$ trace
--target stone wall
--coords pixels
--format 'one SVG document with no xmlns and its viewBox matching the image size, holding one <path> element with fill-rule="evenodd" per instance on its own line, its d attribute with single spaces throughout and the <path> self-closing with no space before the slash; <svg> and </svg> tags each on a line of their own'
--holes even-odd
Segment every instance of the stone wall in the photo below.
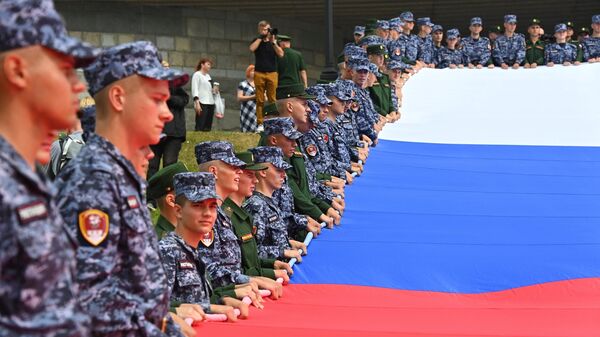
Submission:
<svg viewBox="0 0 600 337">
<path fill-rule="evenodd" d="M 162 55 L 174 68 L 178 68 L 192 74 L 199 59 L 207 56 L 213 60 L 213 69 L 211 73 L 212 78 L 221 84 L 222 96 L 226 102 L 226 118 L 216 124 L 217 128 L 232 130 L 239 129 L 239 106 L 235 98 L 238 83 L 245 78 L 245 68 L 254 61 L 254 56 L 248 49 L 249 43 L 257 35 L 256 26 L 258 21 L 266 19 L 282 33 L 293 37 L 293 47 L 302 52 L 306 63 L 309 82 L 313 82 L 317 79 L 325 64 L 325 35 L 321 27 L 296 21 L 233 11 L 219 11 L 203 9 L 199 6 L 191 7 L 154 6 L 117 2 L 81 1 L 63 1 L 57 0 L 55 5 L 67 22 L 67 27 L 72 35 L 98 46 L 107 47 L 136 40 L 147 40 L 156 44 Z M 188 109 L 188 129 L 193 128 L 193 109 Z M 335 41 L 342 41 L 341 33 L 337 32 Z M 189 92 L 189 83 L 186 88 Z"/>
</svg>

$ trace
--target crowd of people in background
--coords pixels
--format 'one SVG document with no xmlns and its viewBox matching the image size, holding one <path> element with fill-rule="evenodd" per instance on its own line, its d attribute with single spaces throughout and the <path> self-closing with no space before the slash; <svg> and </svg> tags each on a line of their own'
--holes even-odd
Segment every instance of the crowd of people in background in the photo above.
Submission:
<svg viewBox="0 0 600 337">
<path fill-rule="evenodd" d="M 476 68 L 488 67 L 490 61 L 503 68 L 518 68 L 528 55 L 524 39 L 514 33 L 515 15 L 505 15 L 505 34 L 496 38 L 493 49 L 479 36 L 481 20 L 473 17 L 471 38 L 460 39 L 458 30 L 447 31 L 447 44 L 436 51 L 434 42 L 440 42 L 439 30 L 425 18 L 418 21 L 423 32 L 433 31 L 432 36 L 410 35 L 414 25 L 412 12 L 404 12 L 391 23 L 375 20 L 356 30 L 357 42 L 346 45 L 339 61 L 340 78 L 307 87 L 305 67 L 284 36 L 282 45 L 277 45 L 277 33 L 265 20 L 259 23 L 259 36 L 249 46 L 258 59 L 254 67 L 249 67 L 238 94 L 241 102 L 256 100 L 256 127 L 261 137 L 256 147 L 236 149 L 226 140 L 195 143 L 195 168 L 176 162 L 159 170 L 145 182 L 155 151 L 171 161 L 171 148 L 179 148 L 185 135 L 176 123 L 168 127 L 191 98 L 179 88 L 190 80 L 189 75 L 163 64 L 156 46 L 146 41 L 130 42 L 101 50 L 67 35 L 63 22 L 50 0 L 3 0 L 0 7 L 0 61 L 0 225 L 5 237 L 0 248 L 0 336 L 195 336 L 204 321 L 251 319 L 251 307 L 266 308 L 264 297 L 279 299 L 294 272 L 292 266 L 307 254 L 309 240 L 340 224 L 346 208 L 346 189 L 368 169 L 368 159 L 383 127 L 401 119 L 402 84 L 424 67 L 459 67 L 468 53 L 466 66 Z M 196 130 L 210 130 L 217 88 L 210 78 L 211 61 L 203 58 L 192 77 L 192 99 L 197 116 Z M 81 145 L 67 162 L 50 163 L 50 170 L 57 176 L 51 184 L 35 165 L 47 165 L 58 130 L 71 131 L 63 141 Z M 600 15 L 592 16 L 593 35 L 583 42 L 583 61 L 596 62 L 600 56 Z M 563 43 L 563 25 L 557 25 L 555 35 L 560 51 L 548 47 L 543 63 L 567 64 L 572 48 Z M 79 110 L 77 96 L 86 89 L 74 70 L 82 66 L 96 114 Z M 153 225 L 146 202 L 154 200 L 161 214 Z"/>
</svg>

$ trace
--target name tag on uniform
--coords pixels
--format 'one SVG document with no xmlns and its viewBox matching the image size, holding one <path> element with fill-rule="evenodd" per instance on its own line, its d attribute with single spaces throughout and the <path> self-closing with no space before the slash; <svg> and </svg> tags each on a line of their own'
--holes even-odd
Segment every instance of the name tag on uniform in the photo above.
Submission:
<svg viewBox="0 0 600 337">
<path fill-rule="evenodd" d="M 37 220 L 43 219 L 47 217 L 48 213 L 46 206 L 44 202 L 39 200 L 18 207 L 17 212 L 19 219 L 22 224 L 26 224 L 31 222 Z"/>
<path fill-rule="evenodd" d="M 276 215 L 274 215 L 268 218 L 268 219 L 270 223 L 272 223 L 278 220 L 280 218 Z"/>
<path fill-rule="evenodd" d="M 195 265 L 192 261 L 186 260 L 181 260 L 178 262 L 180 270 L 181 269 L 195 269 Z"/>
<path fill-rule="evenodd" d="M 139 208 L 139 203 L 137 198 L 135 195 L 131 195 L 126 198 L 127 203 L 130 209 L 135 209 Z"/>
<path fill-rule="evenodd" d="M 252 239 L 253 237 L 253 235 L 249 233 L 250 234 L 243 235 L 241 238 L 243 242 L 246 242 Z"/>
</svg>

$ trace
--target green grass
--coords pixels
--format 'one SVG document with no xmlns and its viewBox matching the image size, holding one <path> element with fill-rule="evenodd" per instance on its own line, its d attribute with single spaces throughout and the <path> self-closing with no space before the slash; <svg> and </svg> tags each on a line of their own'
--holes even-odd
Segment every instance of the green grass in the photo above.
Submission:
<svg viewBox="0 0 600 337">
<path fill-rule="evenodd" d="M 190 170 L 194 170 L 197 166 L 194 150 L 195 145 L 201 142 L 208 141 L 214 141 L 218 140 L 223 141 L 227 141 L 233 144 L 235 152 L 245 151 L 249 148 L 256 147 L 259 139 L 259 134 L 225 131 L 219 131 L 203 132 L 191 131 L 187 133 L 187 140 L 183 145 L 179 157 L 179 161 L 183 162 Z"/>
</svg>

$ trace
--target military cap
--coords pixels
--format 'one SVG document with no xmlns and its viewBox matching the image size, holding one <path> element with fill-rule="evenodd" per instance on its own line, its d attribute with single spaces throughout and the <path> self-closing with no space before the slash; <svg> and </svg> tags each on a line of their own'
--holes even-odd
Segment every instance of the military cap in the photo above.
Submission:
<svg viewBox="0 0 600 337">
<path fill-rule="evenodd" d="M 355 98 L 353 97 L 354 91 L 354 84 L 355 83 L 350 80 L 338 79 L 333 83 L 339 90 L 339 97 L 336 93 L 336 97 L 337 97 L 343 100 L 350 100 Z"/>
<path fill-rule="evenodd" d="M 100 51 L 89 44 L 81 41 L 68 35 L 64 22 L 55 9 L 52 0 L 1 0 L 0 5 L 0 52 L 38 45 L 45 47 L 65 55 L 72 56 L 75 60 L 76 67 L 86 66 L 96 58 Z"/>
<path fill-rule="evenodd" d="M 306 93 L 305 89 L 303 84 L 297 83 L 299 84 L 282 85 L 278 86 L 276 90 L 276 99 L 282 99 L 294 97 L 306 99 L 314 99 L 314 97 Z"/>
<path fill-rule="evenodd" d="M 408 11 L 401 13 L 399 17 L 400 17 L 401 20 L 405 22 L 410 22 L 414 21 L 414 17 L 412 12 Z"/>
<path fill-rule="evenodd" d="M 492 31 L 493 32 L 498 33 L 502 33 L 502 27 L 498 25 L 497 27 L 496 25 Z"/>
<path fill-rule="evenodd" d="M 367 48 L 367 54 L 370 55 L 384 55 L 387 51 L 386 47 L 382 44 L 372 44 L 374 45 L 369 45 Z"/>
<path fill-rule="evenodd" d="M 278 112 L 276 103 L 272 102 L 266 102 L 264 105 L 263 110 L 263 114 L 265 117 L 270 116 L 279 116 L 279 112 Z"/>
<path fill-rule="evenodd" d="M 457 39 L 460 34 L 459 30 L 455 28 L 453 29 L 448 30 L 446 34 L 448 40 L 449 39 Z"/>
<path fill-rule="evenodd" d="M 345 55 L 346 55 L 348 59 L 355 58 L 367 58 L 367 53 L 363 48 L 356 46 L 350 46 L 345 49 Z"/>
<path fill-rule="evenodd" d="M 389 22 L 386 20 L 378 20 L 377 23 L 377 28 L 385 30 L 389 30 L 390 28 Z"/>
<path fill-rule="evenodd" d="M 592 18 L 592 23 L 595 24 L 600 24 L 600 14 L 596 14 L 598 15 L 593 15 Z"/>
<path fill-rule="evenodd" d="M 566 25 L 566 27 L 573 29 L 574 27 L 574 23 L 570 21 L 567 21 L 565 25 Z"/>
<path fill-rule="evenodd" d="M 344 90 L 342 86 L 340 86 L 337 80 L 336 82 L 331 83 L 323 87 L 324 89 L 324 94 L 329 97 L 336 97 L 340 100 L 343 101 L 347 101 L 351 99 L 351 92 L 350 94 L 345 90 Z"/>
<path fill-rule="evenodd" d="M 292 167 L 290 164 L 283 160 L 283 154 L 282 150 L 278 147 L 270 146 L 260 146 L 255 148 L 249 149 L 249 150 L 254 156 L 256 162 L 261 163 L 270 163 L 274 166 L 279 169 L 286 170 Z"/>
<path fill-rule="evenodd" d="M 289 36 L 285 35 L 277 35 L 277 40 L 280 41 L 290 41 L 293 39 Z"/>
<path fill-rule="evenodd" d="M 357 25 L 356 27 L 355 25 L 354 32 L 355 36 L 356 34 L 360 35 L 364 35 L 365 31 L 365 26 L 363 26 Z"/>
<path fill-rule="evenodd" d="M 399 69 L 404 70 L 404 67 L 402 63 L 398 61 L 394 60 L 393 60 L 389 62 L 388 61 L 387 67 L 388 69 L 393 70 Z"/>
<path fill-rule="evenodd" d="M 437 24 L 433 26 L 432 31 L 432 32 L 441 31 L 443 32 L 443 27 L 441 25 L 437 25 Z"/>
<path fill-rule="evenodd" d="M 93 63 L 90 64 L 83 72 L 88 83 L 90 95 L 93 96 L 104 88 L 112 83 L 135 74 L 145 77 L 157 80 L 169 80 L 173 86 L 180 86 L 188 82 L 189 75 L 178 70 L 162 67 L 161 60 L 157 49 L 151 42 L 145 41 L 138 41 L 119 45 L 104 50 Z"/>
<path fill-rule="evenodd" d="M 348 60 L 348 67 L 353 70 L 358 71 L 362 70 L 367 71 L 369 71 L 369 66 L 370 62 L 365 58 L 352 58 Z"/>
<path fill-rule="evenodd" d="M 378 69 L 377 65 L 373 63 L 369 63 L 369 72 L 373 73 L 374 74 L 378 77 L 382 76 Z"/>
<path fill-rule="evenodd" d="M 296 140 L 302 137 L 302 133 L 296 130 L 292 117 L 277 117 L 264 120 L 263 124 L 264 128 L 264 134 L 267 136 L 271 135 L 282 134 L 288 138 L 292 140 Z"/>
<path fill-rule="evenodd" d="M 430 18 L 428 17 L 422 17 L 424 18 L 419 18 L 416 20 L 416 24 L 419 26 L 428 25 L 426 26 L 433 27 L 434 24 L 432 23 Z"/>
<path fill-rule="evenodd" d="M 176 197 L 183 195 L 186 199 L 192 202 L 198 202 L 210 199 L 218 199 L 218 197 L 215 189 L 216 181 L 213 174 L 206 172 L 185 172 L 181 173 L 178 173 L 173 176 L 173 183 Z"/>
<path fill-rule="evenodd" d="M 390 29 L 396 30 L 397 32 L 401 32 L 402 28 L 403 28 L 404 24 L 400 18 L 398 17 L 397 17 L 389 20 Z"/>
<path fill-rule="evenodd" d="M 479 17 L 472 17 L 470 21 L 470 25 L 482 25 L 482 19 Z"/>
<path fill-rule="evenodd" d="M 317 85 L 306 88 L 306 92 L 310 94 L 314 96 L 315 96 L 315 101 L 322 105 L 332 105 L 332 100 L 328 99 L 326 94 L 325 93 L 325 89 L 320 85 Z"/>
<path fill-rule="evenodd" d="M 541 20 L 538 19 L 538 18 L 534 18 L 530 21 L 529 26 L 529 27 L 534 26 L 541 26 Z"/>
<path fill-rule="evenodd" d="M 367 46 L 375 44 L 383 44 L 383 42 L 384 42 L 382 38 L 376 35 L 365 35 L 359 42 L 360 46 Z"/>
<path fill-rule="evenodd" d="M 567 25 L 563 23 L 558 23 L 560 24 L 555 25 L 554 30 L 555 33 L 568 30 L 567 29 Z"/>
<path fill-rule="evenodd" d="M 148 180 L 147 197 L 148 200 L 156 200 L 168 193 L 174 190 L 173 178 L 176 174 L 185 172 L 189 171 L 185 165 L 185 164 L 178 162 L 167 166 L 163 168 L 157 172 Z"/>
<path fill-rule="evenodd" d="M 236 151 L 235 156 L 242 161 L 245 162 L 246 165 L 243 170 L 258 171 L 267 169 L 267 167 L 256 162 L 252 153 L 248 151 L 244 151 L 246 152 L 237 152 Z"/>
<path fill-rule="evenodd" d="M 215 160 L 220 160 L 228 164 L 238 167 L 242 167 L 246 165 L 243 161 L 239 160 L 235 155 L 233 151 L 233 147 L 231 143 L 224 141 L 207 141 L 196 144 L 195 149 L 196 162 L 200 165 L 200 164 Z"/>
<path fill-rule="evenodd" d="M 82 128 L 84 132 L 86 132 L 91 133 L 95 131 L 96 109 L 95 105 L 91 105 L 81 108 L 80 107 L 80 111 L 79 116 Z"/>
<path fill-rule="evenodd" d="M 512 14 L 508 14 L 504 16 L 504 22 L 507 23 L 517 23 L 517 16 Z"/>
<path fill-rule="evenodd" d="M 586 27 L 582 27 L 580 30 L 580 34 L 587 34 L 585 33 L 589 34 L 589 29 Z"/>
<path fill-rule="evenodd" d="M 374 18 L 371 18 L 367 20 L 365 26 L 365 30 L 364 34 L 367 35 L 369 31 L 373 31 L 377 28 L 378 22 L 378 20 Z"/>
</svg>

